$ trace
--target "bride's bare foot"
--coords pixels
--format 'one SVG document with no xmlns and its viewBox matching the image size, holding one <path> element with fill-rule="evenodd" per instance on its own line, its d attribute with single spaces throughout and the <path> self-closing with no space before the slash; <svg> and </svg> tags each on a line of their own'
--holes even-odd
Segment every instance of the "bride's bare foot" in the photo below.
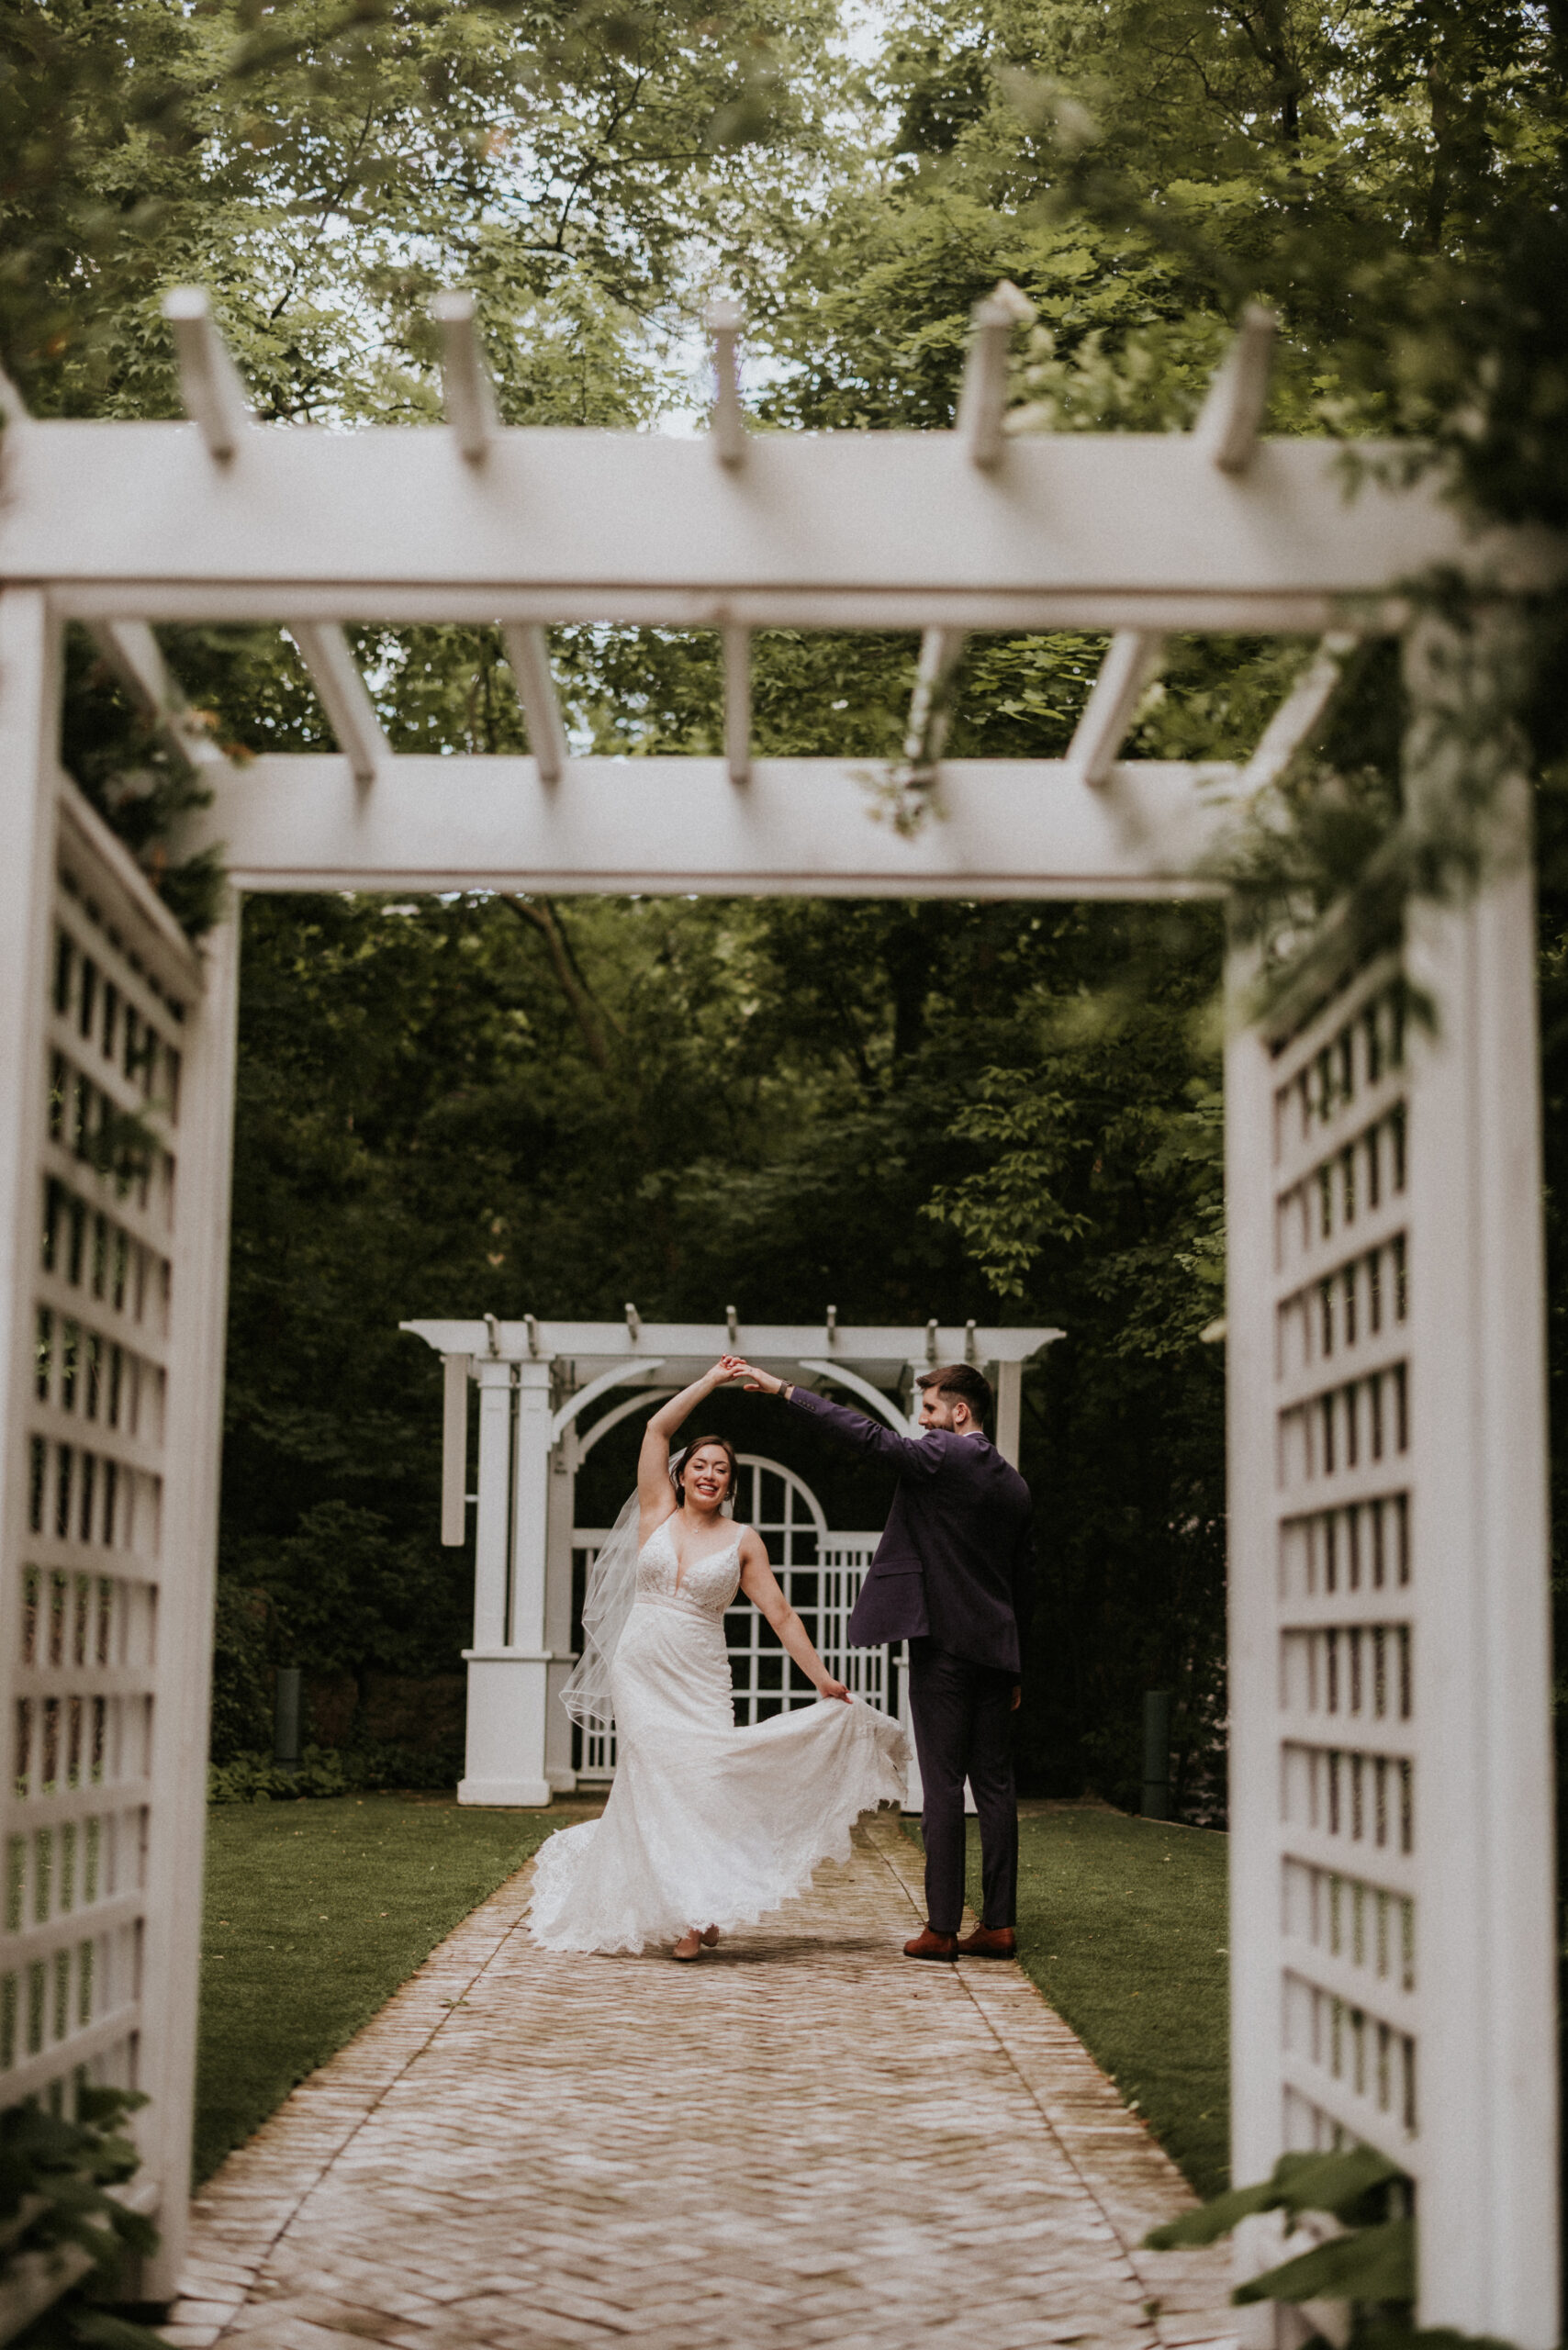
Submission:
<svg viewBox="0 0 1568 2350">
<path fill-rule="evenodd" d="M 720 1930 L 714 1925 L 711 1925 L 700 1933 L 700 1943 L 710 1948 L 718 1944 L 720 1938 Z"/>
<path fill-rule="evenodd" d="M 671 1956 L 678 1961 L 688 1962 L 694 1961 L 700 1956 L 705 1936 L 698 1930 L 692 1929 L 673 1946 Z"/>
</svg>

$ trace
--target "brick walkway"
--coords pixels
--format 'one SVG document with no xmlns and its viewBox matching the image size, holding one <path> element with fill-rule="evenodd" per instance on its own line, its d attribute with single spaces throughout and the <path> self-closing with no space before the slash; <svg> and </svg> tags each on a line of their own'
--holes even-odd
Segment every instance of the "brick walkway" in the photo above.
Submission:
<svg viewBox="0 0 1568 2350">
<path fill-rule="evenodd" d="M 899 1952 L 920 1913 L 918 1854 L 888 1814 L 862 1825 L 850 1863 L 823 1869 L 807 1898 L 688 1969 L 659 1956 L 584 1959 L 537 1953 L 521 1925 L 529 1873 L 519 1874 L 448 1939 L 375 2020 L 225 2164 L 197 2201 L 186 2291 L 164 2333 L 171 2344 L 252 2343 L 289 2350 L 361 2350 L 367 2342 L 420 2350 L 518 2350 L 632 2340 L 643 2350 L 890 2350 L 947 2338 L 997 2350 L 1039 2344 L 1164 2345 L 1231 2343 L 1226 2252 L 1152 2255 L 1137 2249 L 1146 2229 L 1193 2200 L 1178 2174 L 1021 1971 L 1008 1964 L 913 1965 Z"/>
</svg>

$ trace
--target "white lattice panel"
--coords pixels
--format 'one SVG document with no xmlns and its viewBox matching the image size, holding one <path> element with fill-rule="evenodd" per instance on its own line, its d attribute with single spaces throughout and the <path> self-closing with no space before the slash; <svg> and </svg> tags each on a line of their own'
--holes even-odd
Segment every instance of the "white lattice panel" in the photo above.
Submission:
<svg viewBox="0 0 1568 2350">
<path fill-rule="evenodd" d="M 1273 1072 L 1275 1240 L 1274 1308 L 1282 1842 L 1283 1867 L 1284 2138 L 1294 2147 L 1326 2146 L 1348 2132 L 1404 2154 L 1418 2132 L 1414 1868 L 1417 1770 L 1412 1670 L 1415 1605 L 1410 1541 L 1407 1114 L 1404 980 L 1394 965 L 1372 970 L 1280 1052 Z"/>
<path fill-rule="evenodd" d="M 1234 2174 L 1238 2185 L 1266 2175 L 1280 2152 L 1365 2141 L 1388 2153 L 1417 2182 L 1423 2320 L 1555 2340 L 1551 2201 L 1554 2155 L 1548 1800 L 1542 1430 L 1529 1379 L 1540 1367 L 1539 1214 L 1528 1069 L 1513 1100 L 1499 1077 L 1529 1024 L 1529 895 L 1516 880 L 1465 912 L 1425 916 L 1408 949 L 1356 971 L 1285 1035 L 1240 1035 L 1230 1060 Z M 1295 2319 L 1269 2313 L 1251 2325 L 1289 2343 Z"/>
<path fill-rule="evenodd" d="M 15 1805 L 7 1830 L 6 1930 L 12 1939 L 0 1976 L 0 2097 L 54 2091 L 79 2066 L 95 2077 L 137 2087 L 166 1454 L 167 1356 L 180 1075 L 196 971 L 104 916 L 88 859 L 66 854 L 57 870 L 44 1077 L 46 1102 L 34 1299 L 34 1385 L 25 1421 L 29 1495 L 12 1706 Z"/>
<path fill-rule="evenodd" d="M 222 1302 L 229 1085 L 225 1036 L 216 1106 L 210 1096 L 215 1020 L 204 967 L 119 845 L 54 772 L 44 734 L 35 766 L 30 886 L 12 901 L 7 952 L 14 985 L 6 1179 L 13 1214 L 5 1431 L 5 1541 L 0 1638 L 10 1765 L 2 1797 L 6 1897 L 0 1939 L 0 2107 L 33 2098 L 60 2111 L 86 2080 L 145 2089 L 154 2100 L 137 2126 L 168 2253 L 141 2284 L 154 2293 L 183 2237 L 190 2127 Z M 5 740 L 11 809 L 25 806 L 26 744 Z M 13 645 L 20 614 L 6 599 Z"/>
</svg>

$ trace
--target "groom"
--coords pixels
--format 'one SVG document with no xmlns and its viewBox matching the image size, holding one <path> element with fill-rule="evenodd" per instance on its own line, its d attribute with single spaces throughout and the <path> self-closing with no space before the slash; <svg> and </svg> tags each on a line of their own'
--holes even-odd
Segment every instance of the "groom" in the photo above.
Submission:
<svg viewBox="0 0 1568 2350">
<path fill-rule="evenodd" d="M 992 1399 L 990 1383 L 971 1364 L 935 1368 L 919 1379 L 921 1438 L 903 1438 L 861 1414 L 753 1369 L 751 1384 L 784 1399 L 848 1444 L 888 1462 L 900 1480 L 886 1528 L 846 1628 L 851 1644 L 869 1646 L 908 1639 L 915 1740 L 923 1782 L 927 1925 L 904 1949 L 913 1959 L 948 1960 L 963 1955 L 1011 1958 L 1014 1950 L 1018 1825 L 1007 1718 L 1021 1700 L 1021 1644 L 1032 1606 L 1034 1572 L 1031 1499 L 1027 1485 L 984 1435 Z M 964 1782 L 973 1788 L 981 1836 L 983 1903 L 980 1927 L 960 1942 L 966 1854 Z"/>
</svg>

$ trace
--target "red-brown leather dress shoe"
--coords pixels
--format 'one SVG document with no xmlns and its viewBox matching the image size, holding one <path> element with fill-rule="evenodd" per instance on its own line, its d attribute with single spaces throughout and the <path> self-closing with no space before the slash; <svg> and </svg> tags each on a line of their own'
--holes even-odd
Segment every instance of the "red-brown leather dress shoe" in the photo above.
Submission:
<svg viewBox="0 0 1568 2350">
<path fill-rule="evenodd" d="M 943 1961 L 953 1961 L 956 1957 L 959 1947 L 957 1935 L 937 1933 L 926 1925 L 917 1936 L 904 1944 L 904 1954 L 915 1959 Z"/>
<path fill-rule="evenodd" d="M 1012 1960 L 1016 1954 L 1015 1932 L 1012 1928 L 988 1928 L 981 1925 L 969 1935 L 958 1941 L 957 1949 L 958 1956 L 973 1956 Z"/>
</svg>

